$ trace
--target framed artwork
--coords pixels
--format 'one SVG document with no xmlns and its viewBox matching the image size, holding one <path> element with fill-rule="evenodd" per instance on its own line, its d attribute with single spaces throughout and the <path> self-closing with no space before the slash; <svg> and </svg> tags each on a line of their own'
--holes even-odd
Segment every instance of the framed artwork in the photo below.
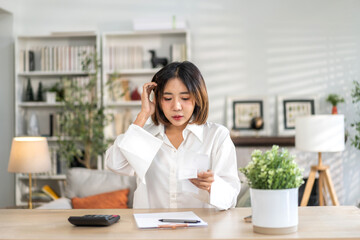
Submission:
<svg viewBox="0 0 360 240">
<path fill-rule="evenodd" d="M 227 102 L 227 126 L 233 135 L 249 135 L 264 134 L 265 130 L 264 100 L 263 98 L 248 98 L 232 97 L 228 97 Z M 256 118 L 260 116 L 260 120 L 263 124 L 256 129 L 254 127 L 254 118 Z"/>
<path fill-rule="evenodd" d="M 296 97 L 278 97 L 278 135 L 295 135 L 295 122 L 297 117 L 302 116 L 311 115 L 315 114 L 315 98 L 310 97 L 306 98 Z"/>
</svg>

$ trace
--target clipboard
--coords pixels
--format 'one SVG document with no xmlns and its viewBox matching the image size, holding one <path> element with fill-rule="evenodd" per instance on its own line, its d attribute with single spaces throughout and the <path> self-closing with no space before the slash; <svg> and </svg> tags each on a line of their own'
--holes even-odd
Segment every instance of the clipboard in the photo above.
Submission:
<svg viewBox="0 0 360 240">
<path fill-rule="evenodd" d="M 134 217 L 138 228 L 142 229 L 159 228 L 168 228 L 175 229 L 179 227 L 204 227 L 209 225 L 205 222 L 193 212 L 191 211 L 187 211 L 189 212 L 168 212 L 154 213 L 134 214 Z M 164 224 L 163 222 L 159 221 L 161 219 L 182 219 L 197 220 L 200 222 L 196 223 L 178 224 L 172 223 L 168 223 Z"/>
</svg>

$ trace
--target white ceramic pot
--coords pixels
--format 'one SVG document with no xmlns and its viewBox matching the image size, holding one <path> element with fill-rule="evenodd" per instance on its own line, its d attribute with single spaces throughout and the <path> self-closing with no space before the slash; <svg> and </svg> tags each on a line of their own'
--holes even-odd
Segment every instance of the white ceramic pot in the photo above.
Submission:
<svg viewBox="0 0 360 240">
<path fill-rule="evenodd" d="M 250 189 L 251 198 L 252 216 L 252 220 L 253 228 L 254 232 L 266 234 L 286 234 L 298 231 L 297 230 L 298 220 L 298 188 L 275 190 L 270 190 L 254 189 Z"/>
<path fill-rule="evenodd" d="M 46 102 L 49 103 L 55 103 L 56 101 L 56 92 L 46 92 Z"/>
</svg>

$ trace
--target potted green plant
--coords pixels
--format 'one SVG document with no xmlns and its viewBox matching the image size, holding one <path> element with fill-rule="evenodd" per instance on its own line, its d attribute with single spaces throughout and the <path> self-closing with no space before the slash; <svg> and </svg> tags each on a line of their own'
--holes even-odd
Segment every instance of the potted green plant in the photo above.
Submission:
<svg viewBox="0 0 360 240">
<path fill-rule="evenodd" d="M 98 81 L 99 65 L 96 55 L 89 55 L 82 53 L 82 70 L 86 73 L 87 77 L 68 79 L 64 79 L 64 87 L 65 91 L 64 98 L 64 106 L 62 110 L 62 115 L 60 121 L 61 132 L 59 136 L 59 151 L 61 158 L 66 160 L 70 164 L 75 162 L 79 163 L 87 168 L 96 168 L 98 158 L 104 153 L 107 147 L 104 137 L 104 128 L 107 119 L 104 112 L 104 107 L 102 101 L 102 90 L 98 91 L 97 86 Z"/>
<path fill-rule="evenodd" d="M 285 234 L 297 231 L 298 219 L 298 189 L 303 183 L 302 169 L 300 169 L 294 160 L 294 156 L 290 155 L 287 149 L 279 150 L 279 146 L 274 145 L 271 150 L 269 150 L 264 153 L 259 150 L 254 150 L 251 156 L 251 160 L 247 166 L 238 170 L 246 176 L 250 189 L 253 230 L 258 233 L 273 234 Z"/>
<path fill-rule="evenodd" d="M 44 90 L 46 93 L 46 102 L 51 103 L 53 103 L 57 101 L 63 101 L 64 97 L 64 89 L 61 83 L 60 82 L 56 82 L 56 83 L 49 87 L 44 89 Z"/>
<path fill-rule="evenodd" d="M 337 105 L 338 103 L 342 103 L 344 102 L 344 98 L 340 96 L 337 94 L 329 94 L 326 100 L 328 102 L 332 104 L 332 114 L 336 114 L 338 113 L 337 109 Z"/>
<path fill-rule="evenodd" d="M 351 145 L 360 150 L 360 121 L 358 120 L 351 124 L 351 126 L 355 128 L 355 135 L 353 139 L 351 139 Z M 353 81 L 354 85 L 354 89 L 352 89 L 352 93 L 351 94 L 352 98 L 352 102 L 355 104 L 360 102 L 360 83 L 356 81 Z M 357 110 L 359 110 L 358 108 Z"/>
</svg>

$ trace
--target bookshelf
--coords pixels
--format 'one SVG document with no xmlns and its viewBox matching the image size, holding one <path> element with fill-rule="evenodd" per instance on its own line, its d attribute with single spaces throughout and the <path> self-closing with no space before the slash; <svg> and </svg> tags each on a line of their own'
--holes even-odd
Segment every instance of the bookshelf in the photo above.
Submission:
<svg viewBox="0 0 360 240">
<path fill-rule="evenodd" d="M 155 73 L 161 69 L 161 65 L 153 67 L 151 63 L 151 55 L 149 50 L 155 50 L 157 57 L 167 58 L 168 62 L 189 60 L 191 59 L 190 44 L 190 33 L 186 30 L 166 30 L 164 31 L 144 31 L 122 32 L 115 32 L 103 33 L 102 38 L 102 57 L 103 75 L 104 105 L 106 109 L 106 113 L 113 116 L 113 121 L 106 126 L 105 131 L 105 135 L 107 139 L 115 139 L 117 135 L 123 133 L 134 119 L 141 108 L 141 103 L 140 98 L 143 84 L 150 81 Z"/>
<path fill-rule="evenodd" d="M 31 36 L 17 36 L 15 42 L 15 122 L 15 136 L 25 136 L 29 135 L 29 123 L 30 119 L 37 119 L 38 134 L 47 137 L 51 156 L 52 165 L 52 169 L 49 173 L 33 174 L 34 190 L 39 192 L 44 185 L 48 185 L 60 196 L 64 196 L 64 187 L 66 179 L 66 163 L 60 160 L 56 150 L 58 137 L 54 134 L 54 119 L 56 115 L 61 113 L 62 108 L 64 105 L 60 100 L 49 102 L 44 91 L 40 102 L 38 98 L 38 89 L 41 83 L 43 90 L 48 89 L 57 84 L 61 85 L 67 79 L 74 81 L 78 78 L 84 78 L 88 75 L 81 68 L 81 53 L 93 54 L 96 53 L 100 57 L 100 39 L 96 33 L 81 34 L 69 33 L 70 34 Z M 15 174 L 15 201 L 17 206 L 27 206 L 26 194 L 28 193 L 28 176 L 24 174 Z M 27 89 L 30 81 L 33 92 L 34 100 L 30 101 Z M 97 94 L 100 94 L 101 84 L 101 77 L 99 74 L 97 86 Z"/>
<path fill-rule="evenodd" d="M 52 159 L 52 171 L 34 176 L 34 189 L 40 189 L 45 185 L 49 185 L 59 196 L 63 195 L 66 178 L 66 168 L 63 162 L 58 159 L 56 146 L 58 138 L 51 129 L 50 114 L 54 117 L 60 113 L 64 104 L 60 101 L 48 102 L 44 95 L 42 101 L 36 101 L 38 87 L 41 82 L 43 88 L 48 89 L 58 83 L 63 83 L 67 79 L 83 79 L 87 74 L 81 71 L 79 53 L 83 51 L 91 53 L 96 52 L 101 58 L 102 76 L 98 75 L 97 92 L 99 97 L 103 90 L 103 104 L 106 109 L 106 114 L 113 115 L 114 119 L 105 129 L 105 138 L 114 139 L 118 134 L 122 133 L 135 118 L 141 107 L 141 100 L 132 94 L 136 88 L 140 97 L 143 84 L 151 80 L 154 74 L 161 69 L 161 65 L 153 68 L 150 61 L 151 57 L 149 50 L 155 50 L 158 57 L 166 57 L 169 62 L 191 60 L 190 47 L 190 33 L 186 30 L 169 30 L 165 31 L 147 31 L 103 33 L 100 47 L 100 39 L 96 33 L 83 35 L 69 34 L 38 36 L 16 36 L 15 50 L 15 136 L 28 136 L 28 125 L 32 116 L 36 116 L 39 128 L 39 134 L 47 137 Z M 23 174 L 16 174 L 16 186 L 15 197 L 17 206 L 26 206 L 28 201 L 24 197 L 28 192 L 28 176 Z M 33 91 L 34 101 L 30 101 L 27 91 L 29 81 Z M 102 168 L 101 161 L 97 168 Z M 112 85 L 108 85 L 111 79 Z"/>
</svg>

